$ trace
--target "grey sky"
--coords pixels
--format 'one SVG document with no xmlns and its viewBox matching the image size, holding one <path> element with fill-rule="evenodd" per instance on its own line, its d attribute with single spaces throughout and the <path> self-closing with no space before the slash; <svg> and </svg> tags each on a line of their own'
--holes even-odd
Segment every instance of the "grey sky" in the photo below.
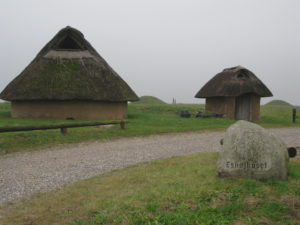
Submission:
<svg viewBox="0 0 300 225">
<path fill-rule="evenodd" d="M 171 103 L 173 96 L 178 102 L 191 103 L 203 102 L 203 100 L 195 99 L 193 95 L 213 76 L 225 68 L 240 65 L 249 69 L 257 75 L 269 88 L 273 92 L 274 98 L 264 98 L 263 103 L 272 99 L 281 99 L 300 106 L 300 0 L 158 0 L 48 0 L 0 0 L 0 28 L 1 32 L 0 53 L 0 86 L 1 90 L 26 67 L 44 45 L 62 28 L 68 25 L 80 30 L 98 52 L 119 74 L 132 88 L 139 95 L 153 95 Z"/>
</svg>

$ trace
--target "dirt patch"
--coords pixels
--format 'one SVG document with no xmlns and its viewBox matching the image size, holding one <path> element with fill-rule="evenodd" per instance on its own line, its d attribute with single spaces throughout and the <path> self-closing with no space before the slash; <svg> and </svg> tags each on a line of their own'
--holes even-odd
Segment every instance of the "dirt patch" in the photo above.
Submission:
<svg viewBox="0 0 300 225">
<path fill-rule="evenodd" d="M 254 197 L 246 197 L 244 200 L 245 204 L 250 208 L 253 208 L 258 207 L 256 206 L 260 203 L 262 199 Z"/>
</svg>

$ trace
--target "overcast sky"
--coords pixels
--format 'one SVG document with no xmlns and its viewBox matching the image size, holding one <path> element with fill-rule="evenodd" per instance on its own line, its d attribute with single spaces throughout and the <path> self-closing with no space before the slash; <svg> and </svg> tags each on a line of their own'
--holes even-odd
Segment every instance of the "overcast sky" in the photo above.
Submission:
<svg viewBox="0 0 300 225">
<path fill-rule="evenodd" d="M 273 94 L 274 98 L 264 98 L 263 103 L 275 99 L 281 99 L 300 106 L 300 0 L 294 0 L 79 0 L 0 0 L 0 30 L 1 34 L 0 49 L 0 86 L 1 90 L 26 67 L 46 43 L 62 28 L 69 25 L 81 31 L 98 52 L 131 87 L 139 96 L 146 95 L 152 95 L 170 103 L 174 97 L 178 103 L 200 103 L 204 100 L 193 98 L 197 91 L 210 79 L 225 68 L 241 65 L 252 71 L 266 84 Z"/>
</svg>

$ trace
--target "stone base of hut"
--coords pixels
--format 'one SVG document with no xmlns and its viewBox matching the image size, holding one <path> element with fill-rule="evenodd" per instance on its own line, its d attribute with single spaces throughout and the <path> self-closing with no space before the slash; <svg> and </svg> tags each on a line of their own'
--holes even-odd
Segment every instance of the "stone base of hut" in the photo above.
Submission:
<svg viewBox="0 0 300 225">
<path fill-rule="evenodd" d="M 86 101 L 13 101 L 11 105 L 11 117 L 16 118 L 42 118 L 65 119 L 123 119 L 127 118 L 127 102 L 108 102 Z"/>
</svg>

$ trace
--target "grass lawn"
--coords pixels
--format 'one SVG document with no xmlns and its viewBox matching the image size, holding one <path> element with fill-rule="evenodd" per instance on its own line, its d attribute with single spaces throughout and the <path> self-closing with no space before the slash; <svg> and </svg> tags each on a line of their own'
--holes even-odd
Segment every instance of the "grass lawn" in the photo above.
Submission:
<svg viewBox="0 0 300 225">
<path fill-rule="evenodd" d="M 289 168 L 289 177 L 288 181 L 269 180 L 264 182 L 241 178 L 219 178 L 215 176 L 217 153 L 202 153 L 193 155 L 178 157 L 145 163 L 114 171 L 78 182 L 63 189 L 36 195 L 29 200 L 25 200 L 17 206 L 0 208 L 0 224 L 11 225 L 44 225 L 48 224 L 83 225 L 118 224 L 128 224 L 139 225 L 144 224 L 163 225 L 218 224 L 253 225 L 300 224 L 300 212 L 295 209 L 296 203 L 300 204 L 300 159 L 290 161 Z"/>
<path fill-rule="evenodd" d="M 145 135 L 168 132 L 178 132 L 214 129 L 225 129 L 235 121 L 224 118 L 179 118 L 179 111 L 186 109 L 193 113 L 199 110 L 203 109 L 203 105 L 192 104 L 190 105 L 177 104 L 175 105 L 129 105 L 128 119 L 128 123 L 125 130 L 121 130 L 119 124 L 109 128 L 97 127 L 92 127 L 74 128 L 68 129 L 68 135 L 61 135 L 60 129 L 52 130 L 32 131 L 24 132 L 0 133 L 0 155 L 13 152 L 33 150 L 58 144 L 82 142 L 82 141 L 95 140 L 117 137 L 121 137 L 141 135 Z M 261 120 L 259 124 L 266 127 L 299 126 L 300 122 L 293 124 L 291 121 L 291 116 L 292 106 L 262 106 L 261 111 Z M 88 122 L 81 120 L 72 121 L 68 120 L 42 119 L 18 119 L 10 118 L 10 103 L 2 103 L 0 106 L 0 126 L 34 125 L 43 124 L 71 123 L 74 122 Z M 297 108 L 299 112 L 300 107 Z"/>
<path fill-rule="evenodd" d="M 195 224 L 233 224 L 237 225 L 250 224 L 300 224 L 300 211 L 295 210 L 300 202 L 300 159 L 290 161 L 289 168 L 289 181 L 270 180 L 265 182 L 239 178 L 220 179 L 215 176 L 217 153 L 204 153 L 161 160 L 142 164 L 111 172 L 85 180 L 76 183 L 60 190 L 35 195 L 31 198 L 18 203 L 0 207 L 0 225 L 43 225 L 47 224 L 84 225 L 117 224 L 129 224 L 138 225 L 142 224 L 165 225 L 172 224 L 176 225 Z M 39 148 L 57 144 L 108 138 L 150 134 L 166 132 L 177 132 L 213 129 L 226 129 L 234 120 L 211 118 L 207 119 L 195 118 L 179 118 L 178 113 L 183 109 L 195 112 L 203 107 L 198 105 L 179 105 L 129 105 L 129 122 L 123 131 L 117 125 L 110 128 L 97 127 L 79 128 L 72 128 L 67 135 L 61 135 L 59 130 L 6 133 L 0 133 L 0 150 L 2 154 Z M 299 122 L 294 125 L 291 121 L 291 106 L 262 106 L 261 111 L 261 121 L 257 123 L 266 127 L 299 126 Z M 10 104 L 0 104 L 0 126 L 65 123 L 74 121 L 37 119 L 10 119 Z"/>
</svg>

